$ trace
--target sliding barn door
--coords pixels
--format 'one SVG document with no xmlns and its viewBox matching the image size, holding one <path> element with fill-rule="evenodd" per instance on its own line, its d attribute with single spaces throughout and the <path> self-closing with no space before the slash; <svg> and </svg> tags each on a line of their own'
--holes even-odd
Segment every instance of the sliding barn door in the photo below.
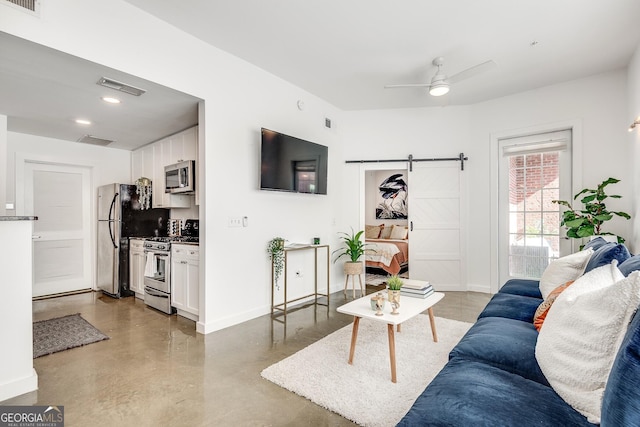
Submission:
<svg viewBox="0 0 640 427">
<path fill-rule="evenodd" d="M 461 218 L 462 171 L 458 162 L 435 163 L 431 162 L 418 162 L 413 164 L 413 170 L 408 173 L 409 199 L 408 205 L 410 229 L 409 240 L 409 274 L 411 279 L 428 280 L 437 291 L 466 289 L 463 283 L 464 269 L 462 241 Z"/>
</svg>

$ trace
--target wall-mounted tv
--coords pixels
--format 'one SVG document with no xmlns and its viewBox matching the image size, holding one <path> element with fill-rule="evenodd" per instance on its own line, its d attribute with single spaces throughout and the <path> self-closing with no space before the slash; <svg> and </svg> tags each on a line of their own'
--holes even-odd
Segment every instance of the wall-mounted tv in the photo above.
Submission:
<svg viewBox="0 0 640 427">
<path fill-rule="evenodd" d="M 261 134 L 261 172 L 260 189 L 265 190 L 284 191 L 302 193 L 327 194 L 327 179 L 328 147 L 263 128 Z"/>
</svg>

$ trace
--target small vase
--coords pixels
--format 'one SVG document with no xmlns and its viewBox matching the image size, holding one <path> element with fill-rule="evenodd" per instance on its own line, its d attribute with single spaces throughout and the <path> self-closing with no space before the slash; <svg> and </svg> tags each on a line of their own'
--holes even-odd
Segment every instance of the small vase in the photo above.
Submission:
<svg viewBox="0 0 640 427">
<path fill-rule="evenodd" d="M 388 299 L 391 305 L 392 309 L 391 315 L 392 314 L 398 314 L 397 309 L 400 305 L 400 290 L 388 290 Z"/>
</svg>

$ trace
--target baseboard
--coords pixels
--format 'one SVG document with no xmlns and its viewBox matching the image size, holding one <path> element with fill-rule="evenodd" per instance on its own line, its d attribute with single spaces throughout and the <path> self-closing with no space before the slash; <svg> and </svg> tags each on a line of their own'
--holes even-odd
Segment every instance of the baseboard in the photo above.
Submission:
<svg viewBox="0 0 640 427">
<path fill-rule="evenodd" d="M 0 385 L 0 402 L 20 395 L 34 391 L 38 389 L 38 375 L 34 368 L 30 376 L 11 381 Z"/>
<path fill-rule="evenodd" d="M 475 292 L 491 294 L 490 286 L 488 285 L 473 284 L 469 284 L 467 290 L 471 292 Z"/>
</svg>

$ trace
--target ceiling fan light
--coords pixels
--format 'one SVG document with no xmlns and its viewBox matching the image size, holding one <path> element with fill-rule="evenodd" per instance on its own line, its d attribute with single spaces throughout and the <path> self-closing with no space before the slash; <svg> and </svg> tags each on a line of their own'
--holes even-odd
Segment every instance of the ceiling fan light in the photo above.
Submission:
<svg viewBox="0 0 640 427">
<path fill-rule="evenodd" d="M 444 95 L 448 93 L 450 89 L 448 84 L 446 83 L 437 83 L 439 84 L 432 85 L 429 90 L 429 94 L 433 96 L 440 96 Z"/>
</svg>

